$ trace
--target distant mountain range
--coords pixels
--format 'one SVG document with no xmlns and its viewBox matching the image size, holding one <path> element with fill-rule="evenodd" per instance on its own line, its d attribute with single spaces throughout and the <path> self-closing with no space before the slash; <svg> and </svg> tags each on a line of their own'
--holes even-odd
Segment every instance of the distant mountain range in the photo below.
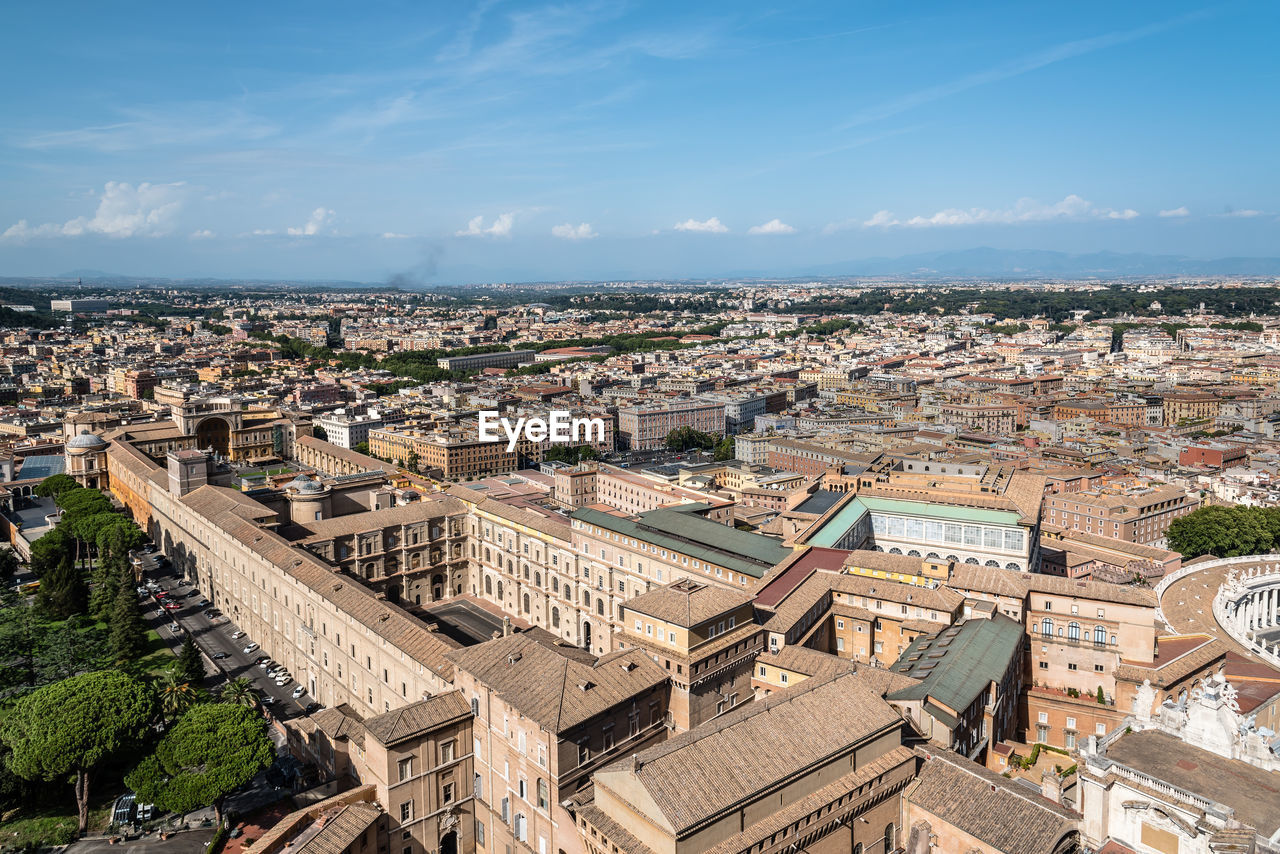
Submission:
<svg viewBox="0 0 1280 854">
<path fill-rule="evenodd" d="M 813 278 L 848 279 L 891 276 L 912 279 L 1071 279 L 1261 277 L 1280 277 L 1280 257 L 1234 257 L 1203 259 L 1174 255 L 1104 252 L 1078 254 L 1049 250 L 1011 250 L 983 247 L 818 264 L 789 269 L 736 269 L 713 274 L 690 273 L 689 277 L 655 277 L 641 272 L 620 270 L 598 277 L 596 281 L 723 282 L 736 279 L 777 280 Z M 211 288 L 234 286 L 244 287 L 369 289 L 376 288 L 412 290 L 487 281 L 523 281 L 518 278 L 484 273 L 478 269 L 447 269 L 428 281 L 359 282 L 338 280 L 325 281 L 253 278 L 174 278 L 129 276 L 88 269 L 77 269 L 47 278 L 24 277 L 0 278 L 0 283 L 24 288 L 50 283 L 50 278 L 64 284 L 82 278 L 87 286 L 154 288 L 177 286 Z"/>
<path fill-rule="evenodd" d="M 1025 278 L 1048 277 L 1096 277 L 1267 276 L 1280 275 L 1280 257 L 1242 257 L 1205 260 L 1182 256 L 1105 252 L 1076 254 L 1047 250 L 1005 250 L 982 247 L 971 249 L 918 254 L 892 258 L 872 258 L 818 266 L 807 272 L 817 275 L 869 276 L 902 275 L 920 276 Z"/>
</svg>

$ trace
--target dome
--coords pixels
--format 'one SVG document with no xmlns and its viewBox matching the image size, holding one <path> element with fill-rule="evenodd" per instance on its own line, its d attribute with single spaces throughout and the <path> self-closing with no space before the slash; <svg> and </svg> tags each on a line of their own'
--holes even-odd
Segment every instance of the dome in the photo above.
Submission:
<svg viewBox="0 0 1280 854">
<path fill-rule="evenodd" d="M 325 486 L 317 481 L 304 474 L 298 474 L 287 486 L 297 490 L 298 493 L 315 494 L 325 491 Z"/>
<path fill-rule="evenodd" d="M 66 445 L 68 450 L 84 452 L 91 451 L 98 451 L 104 449 L 109 445 L 104 439 L 87 431 L 82 431 L 81 433 L 70 440 Z"/>
</svg>

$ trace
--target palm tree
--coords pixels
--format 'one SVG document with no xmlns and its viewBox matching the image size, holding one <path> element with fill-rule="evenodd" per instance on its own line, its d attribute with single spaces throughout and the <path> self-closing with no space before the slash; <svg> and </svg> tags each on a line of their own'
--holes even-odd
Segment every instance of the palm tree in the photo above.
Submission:
<svg viewBox="0 0 1280 854">
<path fill-rule="evenodd" d="M 157 686 L 157 695 L 161 711 L 166 721 L 173 721 L 202 700 L 201 691 L 187 681 L 172 668 L 163 673 Z"/>
<path fill-rule="evenodd" d="M 228 682 L 223 686 L 219 694 L 221 702 L 250 707 L 255 707 L 258 701 L 258 692 L 247 678 L 239 677 Z"/>
</svg>

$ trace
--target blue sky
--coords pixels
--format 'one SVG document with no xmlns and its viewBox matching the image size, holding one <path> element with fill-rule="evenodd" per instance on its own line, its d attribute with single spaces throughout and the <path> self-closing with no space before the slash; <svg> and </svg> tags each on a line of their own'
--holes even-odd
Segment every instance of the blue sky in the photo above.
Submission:
<svg viewBox="0 0 1280 854">
<path fill-rule="evenodd" d="M 1280 64 L 1280 3 L 884 3 L 525 3 L 244 4 L 19 4 L 9 8 L 1 38 L 0 275 L 49 275 L 82 267 L 132 275 L 383 279 L 402 271 L 436 282 L 709 276 L 749 271 L 784 275 L 855 259 L 972 247 L 1172 253 L 1195 256 L 1280 255 Z"/>
</svg>

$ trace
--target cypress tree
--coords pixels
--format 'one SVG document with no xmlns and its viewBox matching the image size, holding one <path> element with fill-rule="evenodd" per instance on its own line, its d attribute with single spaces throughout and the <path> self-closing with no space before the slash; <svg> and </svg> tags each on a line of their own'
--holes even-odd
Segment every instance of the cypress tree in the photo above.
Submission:
<svg viewBox="0 0 1280 854">
<path fill-rule="evenodd" d="M 88 604 L 88 589 L 84 577 L 69 555 L 64 555 L 56 567 L 42 579 L 36 602 L 40 608 L 55 618 L 62 619 L 86 612 Z"/>
<path fill-rule="evenodd" d="M 175 670 L 180 679 L 189 683 L 194 687 L 199 687 L 203 682 L 205 671 L 202 656 L 192 637 L 188 633 L 176 659 Z"/>
<path fill-rule="evenodd" d="M 146 652 L 146 629 L 137 595 L 133 589 L 126 585 L 120 585 L 109 621 L 110 626 L 108 640 L 112 660 L 122 665 L 134 662 Z"/>
</svg>

